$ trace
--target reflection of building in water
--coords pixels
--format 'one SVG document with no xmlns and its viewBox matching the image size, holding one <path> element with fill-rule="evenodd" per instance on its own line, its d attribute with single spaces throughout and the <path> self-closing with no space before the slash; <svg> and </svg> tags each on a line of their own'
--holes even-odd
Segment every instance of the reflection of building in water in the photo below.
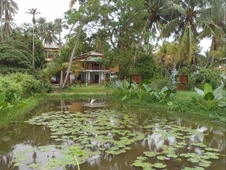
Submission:
<svg viewBox="0 0 226 170">
<path fill-rule="evenodd" d="M 70 112 L 71 111 L 75 111 L 82 112 L 86 110 L 94 110 L 102 108 L 105 108 L 106 104 L 105 101 L 99 101 L 95 100 L 94 102 L 90 102 L 89 100 L 85 102 L 75 102 L 68 106 Z"/>
<path fill-rule="evenodd" d="M 83 112 L 83 102 L 75 102 L 70 105 L 69 106 L 69 111 L 74 111 Z"/>
</svg>

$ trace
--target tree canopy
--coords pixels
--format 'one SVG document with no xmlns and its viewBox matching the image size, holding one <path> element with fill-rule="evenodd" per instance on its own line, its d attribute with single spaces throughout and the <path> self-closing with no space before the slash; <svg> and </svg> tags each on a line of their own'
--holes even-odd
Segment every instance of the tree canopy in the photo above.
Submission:
<svg viewBox="0 0 226 170">
<path fill-rule="evenodd" d="M 10 41 L 5 41 L 0 43 L 0 73 L 5 74 L 15 72 L 26 72 L 32 74 L 34 74 L 35 71 L 33 67 L 32 66 L 32 56 L 31 52 L 24 43 L 14 40 Z"/>
</svg>

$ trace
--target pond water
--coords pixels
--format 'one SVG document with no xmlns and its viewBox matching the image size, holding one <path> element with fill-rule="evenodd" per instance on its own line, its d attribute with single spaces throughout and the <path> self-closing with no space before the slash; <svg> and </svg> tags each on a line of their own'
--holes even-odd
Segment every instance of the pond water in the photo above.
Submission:
<svg viewBox="0 0 226 170">
<path fill-rule="evenodd" d="M 50 100 L 43 102 L 32 111 L 23 122 L 16 122 L 10 127 L 6 129 L 0 129 L 0 170 L 28 170 L 33 169 L 42 170 L 53 169 L 60 170 L 64 169 L 71 170 L 76 170 L 79 168 L 82 170 L 137 170 L 148 169 L 187 170 L 191 169 L 196 170 L 225 170 L 225 142 L 226 132 L 224 124 L 216 123 L 204 119 L 194 118 L 191 120 L 177 116 L 175 119 L 171 114 L 154 110 L 147 108 L 126 106 L 121 104 L 108 103 L 104 100 L 96 100 L 92 105 L 88 99 L 83 101 L 69 100 Z M 76 165 L 79 161 L 79 166 Z"/>
</svg>

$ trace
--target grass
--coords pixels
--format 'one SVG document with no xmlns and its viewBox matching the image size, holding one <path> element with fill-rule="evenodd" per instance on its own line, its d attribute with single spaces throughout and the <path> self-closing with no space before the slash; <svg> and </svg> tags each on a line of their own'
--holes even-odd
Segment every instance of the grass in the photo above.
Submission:
<svg viewBox="0 0 226 170">
<path fill-rule="evenodd" d="M 99 85 L 93 84 L 95 85 L 81 85 L 71 86 L 66 89 L 63 90 L 62 93 L 69 93 L 84 94 L 90 93 L 91 94 L 96 94 L 107 93 L 110 91 L 103 85 L 101 85 L 97 84 Z"/>
<path fill-rule="evenodd" d="M 199 97 L 199 96 L 196 92 L 192 91 L 177 91 L 176 95 L 175 93 L 175 98 L 177 98 L 185 100 L 189 100 L 193 97 Z"/>
</svg>

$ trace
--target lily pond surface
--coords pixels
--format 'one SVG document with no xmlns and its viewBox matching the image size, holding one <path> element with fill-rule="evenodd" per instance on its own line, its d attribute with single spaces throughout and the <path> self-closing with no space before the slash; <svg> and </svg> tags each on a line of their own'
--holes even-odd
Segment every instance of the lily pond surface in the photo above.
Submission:
<svg viewBox="0 0 226 170">
<path fill-rule="evenodd" d="M 0 170 L 48 170 L 52 169 L 59 170 L 121 170 L 150 170 L 154 169 L 179 170 L 225 170 L 225 142 L 226 132 L 224 124 L 212 122 L 208 120 L 196 118 L 191 119 L 177 116 L 175 118 L 166 111 L 162 112 L 143 107 L 130 107 L 119 104 L 108 103 L 103 100 L 96 101 L 92 104 L 89 103 L 90 99 L 82 101 L 77 101 L 72 100 L 50 100 L 43 102 L 28 115 L 26 120 L 16 122 L 10 127 L 6 129 L 0 129 Z"/>
</svg>

